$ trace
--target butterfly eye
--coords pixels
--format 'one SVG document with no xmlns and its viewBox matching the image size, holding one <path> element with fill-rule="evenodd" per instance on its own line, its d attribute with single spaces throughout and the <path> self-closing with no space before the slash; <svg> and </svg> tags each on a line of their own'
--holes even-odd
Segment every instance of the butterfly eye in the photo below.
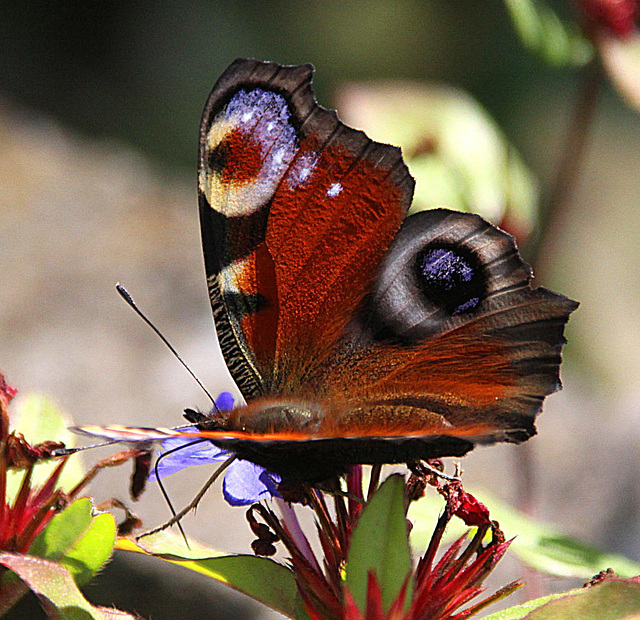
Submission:
<svg viewBox="0 0 640 620">
<path fill-rule="evenodd" d="M 470 311 L 478 305 L 486 290 L 486 285 L 484 273 L 476 256 L 463 248 L 441 245 L 430 245 L 418 253 L 416 258 L 417 280 L 427 300 L 436 306 L 444 309 L 450 316 Z"/>
</svg>

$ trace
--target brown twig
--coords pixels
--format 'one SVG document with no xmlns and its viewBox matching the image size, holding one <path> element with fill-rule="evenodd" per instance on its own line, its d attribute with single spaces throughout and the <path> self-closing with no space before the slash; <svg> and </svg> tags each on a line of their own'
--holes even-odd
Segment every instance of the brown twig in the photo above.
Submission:
<svg viewBox="0 0 640 620">
<path fill-rule="evenodd" d="M 601 81 L 601 67 L 598 61 L 594 60 L 585 67 L 580 76 L 579 88 L 556 171 L 546 199 L 540 205 L 540 222 L 537 233 L 524 250 L 535 272 L 544 247 L 548 244 L 564 220 L 573 199 L 585 158 L 588 141 L 593 123 Z M 517 451 L 516 460 L 516 472 L 517 488 L 516 507 L 526 514 L 532 515 L 536 493 L 536 469 L 534 448 L 528 444 Z M 542 584 L 538 574 L 534 571 L 528 571 L 525 588 L 527 598 L 536 598 L 541 595 Z"/>
</svg>

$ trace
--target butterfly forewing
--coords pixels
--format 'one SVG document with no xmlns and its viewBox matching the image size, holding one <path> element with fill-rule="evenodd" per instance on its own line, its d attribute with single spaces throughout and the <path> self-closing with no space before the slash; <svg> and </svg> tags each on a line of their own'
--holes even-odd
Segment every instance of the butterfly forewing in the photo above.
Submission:
<svg viewBox="0 0 640 620">
<path fill-rule="evenodd" d="M 215 319 L 223 352 L 231 372 L 246 397 L 299 392 L 316 369 L 322 366 L 370 289 L 382 257 L 398 229 L 410 204 L 413 182 L 397 148 L 372 142 L 361 132 L 345 127 L 333 113 L 317 105 L 310 87 L 310 67 L 284 67 L 252 61 L 238 61 L 227 70 L 211 94 L 202 123 L 199 184 L 201 218 L 206 267 Z"/>
</svg>

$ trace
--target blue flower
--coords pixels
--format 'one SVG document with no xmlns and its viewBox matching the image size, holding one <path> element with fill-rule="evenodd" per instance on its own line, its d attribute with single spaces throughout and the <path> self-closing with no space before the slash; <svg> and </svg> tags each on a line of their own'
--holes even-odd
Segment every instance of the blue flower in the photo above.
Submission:
<svg viewBox="0 0 640 620">
<path fill-rule="evenodd" d="M 249 505 L 262 500 L 280 496 L 277 490 L 277 484 L 281 481 L 278 476 L 251 462 L 235 459 L 228 468 L 223 481 L 223 494 L 227 502 L 233 506 Z M 227 460 L 232 454 L 215 446 L 208 441 L 184 438 L 171 438 L 162 442 L 163 452 L 173 451 L 167 456 L 158 460 L 157 467 L 158 477 L 162 479 L 185 468 L 197 465 L 202 465 Z M 232 410 L 234 402 L 233 394 L 223 391 L 216 400 L 216 406 L 221 410 Z M 155 468 L 148 479 L 156 480 Z"/>
</svg>

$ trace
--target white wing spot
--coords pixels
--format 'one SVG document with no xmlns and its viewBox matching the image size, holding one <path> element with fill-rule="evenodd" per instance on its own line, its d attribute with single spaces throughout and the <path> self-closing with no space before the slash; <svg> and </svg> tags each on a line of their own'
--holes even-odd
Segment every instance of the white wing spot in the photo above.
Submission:
<svg viewBox="0 0 640 620">
<path fill-rule="evenodd" d="M 260 169 L 253 179 L 240 183 L 226 183 L 204 166 L 200 169 L 199 186 L 213 209 L 229 217 L 248 215 L 260 209 L 277 189 L 295 157 L 298 149 L 298 139 L 285 98 L 279 94 L 258 88 L 238 91 L 212 121 L 207 137 L 207 146 L 211 150 L 217 147 L 231 132 L 236 131 L 243 136 L 249 136 L 259 149 L 261 158 Z"/>
<path fill-rule="evenodd" d="M 273 156 L 272 164 L 276 166 L 280 166 L 282 163 L 284 159 L 286 153 L 285 149 L 281 148 L 276 151 L 275 152 Z"/>
<path fill-rule="evenodd" d="M 302 185 L 311 178 L 319 158 L 317 154 L 313 153 L 304 153 L 296 161 L 289 173 L 287 180 L 289 187 L 294 189 Z"/>
<path fill-rule="evenodd" d="M 340 194 L 343 188 L 341 184 L 337 182 L 329 186 L 328 191 L 327 189 L 326 195 L 329 197 L 335 197 Z"/>
</svg>

